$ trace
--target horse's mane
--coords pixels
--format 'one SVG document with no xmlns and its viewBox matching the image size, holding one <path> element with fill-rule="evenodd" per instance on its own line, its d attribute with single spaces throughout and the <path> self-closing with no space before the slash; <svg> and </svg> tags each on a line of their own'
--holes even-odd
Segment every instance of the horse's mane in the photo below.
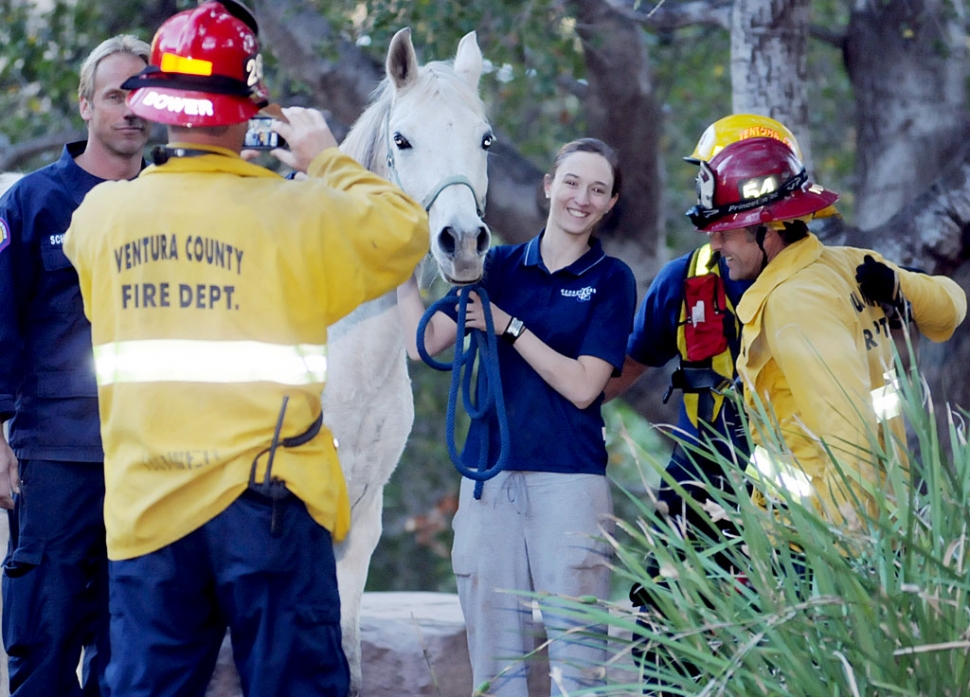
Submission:
<svg viewBox="0 0 970 697">
<path fill-rule="evenodd" d="M 386 157 L 387 153 L 387 130 L 388 116 L 395 96 L 389 80 L 385 78 L 372 93 L 369 106 L 356 121 L 342 143 L 341 149 L 371 171 L 386 177 L 388 173 Z M 484 118 L 485 106 L 476 92 L 463 77 L 457 74 L 449 62 L 433 61 L 419 68 L 417 81 L 399 94 L 398 101 L 403 108 L 414 108 L 446 94 L 465 104 L 476 114 Z"/>
</svg>

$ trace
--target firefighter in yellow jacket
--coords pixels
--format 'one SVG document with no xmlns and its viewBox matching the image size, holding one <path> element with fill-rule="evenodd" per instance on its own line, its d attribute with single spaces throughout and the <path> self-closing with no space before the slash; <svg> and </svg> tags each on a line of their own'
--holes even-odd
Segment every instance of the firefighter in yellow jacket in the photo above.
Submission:
<svg viewBox="0 0 970 697">
<path fill-rule="evenodd" d="M 86 312 L 92 323 L 106 469 L 105 512 L 110 573 L 112 660 L 108 673 L 112 693 L 128 697 L 203 695 L 228 624 L 245 694 L 344 696 L 348 689 L 348 668 L 341 646 L 338 593 L 331 541 L 342 539 L 349 527 L 349 504 L 331 433 L 322 424 L 320 396 L 327 374 L 327 325 L 405 281 L 428 248 L 425 211 L 401 191 L 340 153 L 323 117 L 315 110 L 291 109 L 273 126 L 291 145 L 273 154 L 308 178 L 294 182 L 239 158 L 248 121 L 266 101 L 253 16 L 228 3 L 210 1 L 168 19 L 154 36 L 150 68 L 125 82 L 129 106 L 137 115 L 169 126 L 169 145 L 155 153 L 155 164 L 135 180 L 93 189 L 75 214 L 63 246 L 78 272 Z"/>
<path fill-rule="evenodd" d="M 832 204 L 839 196 L 809 181 L 802 164 L 789 147 L 771 138 L 756 138 L 729 145 L 707 163 L 701 162 L 697 180 L 698 204 L 687 214 L 727 262 L 731 279 L 754 279 L 736 309 L 743 326 L 741 354 L 736 362 L 749 412 L 754 418 L 763 409 L 776 420 L 785 456 L 780 458 L 776 447 L 764 447 L 766 435 L 755 426 L 753 464 L 761 476 L 812 504 L 828 521 L 853 528 L 860 524 L 858 501 L 870 509 L 873 498 L 867 488 L 882 486 L 882 473 L 873 466 L 872 447 L 892 448 L 904 442 L 890 328 L 894 319 L 913 320 L 921 333 L 934 342 L 947 340 L 966 315 L 966 294 L 952 279 L 905 270 L 883 259 L 878 253 L 863 249 L 824 246 L 808 229 L 804 221 Z M 885 423 L 894 437 L 880 439 Z"/>
</svg>

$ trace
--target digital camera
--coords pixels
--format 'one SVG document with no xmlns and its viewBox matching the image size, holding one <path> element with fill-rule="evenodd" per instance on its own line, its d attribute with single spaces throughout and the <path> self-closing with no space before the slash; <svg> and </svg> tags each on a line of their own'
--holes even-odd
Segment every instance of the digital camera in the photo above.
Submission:
<svg viewBox="0 0 970 697">
<path fill-rule="evenodd" d="M 274 119 L 270 117 L 255 117 L 249 120 L 248 128 L 243 145 L 244 149 L 265 150 L 269 150 L 286 147 L 286 142 L 280 135 L 271 129 L 271 125 Z"/>
</svg>

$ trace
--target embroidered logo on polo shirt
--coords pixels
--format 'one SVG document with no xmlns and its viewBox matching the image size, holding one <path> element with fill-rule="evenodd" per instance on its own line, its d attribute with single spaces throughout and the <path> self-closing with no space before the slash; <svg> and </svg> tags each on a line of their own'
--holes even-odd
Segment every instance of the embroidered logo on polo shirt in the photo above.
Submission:
<svg viewBox="0 0 970 697">
<path fill-rule="evenodd" d="M 10 235 L 8 223 L 4 218 L 0 218 L 0 253 L 8 247 L 10 242 Z"/>
<path fill-rule="evenodd" d="M 589 286 L 576 290 L 561 289 L 561 293 L 562 297 L 575 297 L 580 302 L 586 302 L 590 300 L 592 296 L 596 292 L 595 288 Z"/>
</svg>

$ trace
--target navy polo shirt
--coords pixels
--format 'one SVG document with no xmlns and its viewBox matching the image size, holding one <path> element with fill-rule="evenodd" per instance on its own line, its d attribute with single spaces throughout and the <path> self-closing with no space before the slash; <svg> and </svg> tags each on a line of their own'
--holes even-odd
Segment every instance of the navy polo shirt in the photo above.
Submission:
<svg viewBox="0 0 970 697">
<path fill-rule="evenodd" d="M 633 330 L 627 343 L 627 354 L 639 363 L 651 367 L 662 367 L 680 354 L 677 343 L 680 315 L 684 299 L 684 284 L 692 252 L 665 264 L 651 284 L 636 313 Z M 719 259 L 719 271 L 725 285 L 725 293 L 735 309 L 745 291 L 753 281 L 735 281 L 730 279 L 726 261 Z M 685 434 L 697 437 L 698 432 L 689 419 L 682 399 L 678 421 L 679 435 Z M 731 403 L 725 402 L 726 420 L 729 424 L 737 424 L 736 411 Z M 740 351 L 740 336 L 730 338 L 729 346 L 735 361 Z M 725 433 L 725 419 L 718 419 L 715 425 L 720 434 L 733 438 L 735 433 Z"/>
<path fill-rule="evenodd" d="M 493 247 L 488 253 L 482 285 L 493 303 L 524 322 L 526 328 L 554 350 L 573 359 L 585 354 L 603 359 L 613 366 L 615 375 L 621 369 L 636 303 L 635 278 L 626 263 L 605 254 L 599 241 L 592 238 L 589 251 L 570 266 L 550 274 L 538 253 L 542 233 L 525 244 Z M 579 409 L 546 383 L 512 346 L 498 340 L 498 358 L 509 429 L 511 451 L 506 469 L 550 472 L 605 474 L 607 460 L 601 395 L 587 408 Z M 463 454 L 464 465 L 477 469 L 481 448 L 489 447 L 489 464 L 494 463 L 500 447 L 499 430 L 493 414 L 493 422 L 473 421 Z"/>
<path fill-rule="evenodd" d="M 84 151 L 84 141 L 66 145 L 59 160 L 19 179 L 0 199 L 0 357 L 0 419 L 10 419 L 10 444 L 18 458 L 89 462 L 103 461 L 91 338 L 91 326 L 85 316 L 76 272 L 62 250 L 63 235 L 75 210 L 89 190 L 103 181 L 80 168 L 73 159 Z"/>
</svg>

